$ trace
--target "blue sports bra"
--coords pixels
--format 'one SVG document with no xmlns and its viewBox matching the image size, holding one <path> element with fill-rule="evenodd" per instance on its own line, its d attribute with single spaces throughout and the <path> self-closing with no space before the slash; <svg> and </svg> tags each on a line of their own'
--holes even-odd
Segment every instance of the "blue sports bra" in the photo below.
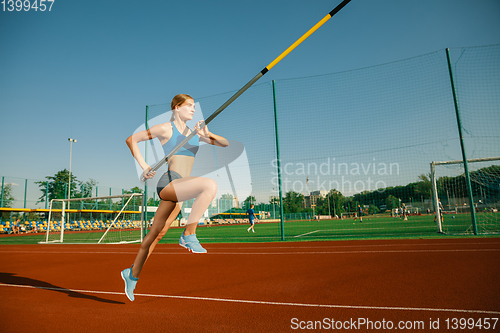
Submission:
<svg viewBox="0 0 500 333">
<path fill-rule="evenodd" d="M 173 155 L 182 155 L 194 157 L 199 149 L 199 138 L 195 135 L 182 147 Z M 175 124 L 171 123 L 173 131 L 171 138 L 162 146 L 166 155 L 175 147 L 187 137 L 182 135 L 178 130 Z"/>
</svg>

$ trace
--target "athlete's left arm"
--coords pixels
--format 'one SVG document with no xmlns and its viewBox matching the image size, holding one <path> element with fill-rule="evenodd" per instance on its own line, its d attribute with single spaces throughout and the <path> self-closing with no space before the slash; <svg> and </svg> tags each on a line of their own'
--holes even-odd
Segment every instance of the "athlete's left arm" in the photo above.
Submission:
<svg viewBox="0 0 500 333">
<path fill-rule="evenodd" d="M 209 131 L 207 126 L 205 126 L 200 131 L 200 126 L 203 121 L 199 121 L 194 127 L 198 134 L 200 138 L 200 141 L 202 141 L 206 143 L 214 145 L 214 146 L 227 147 L 229 144 L 228 140 L 221 136 L 214 134 Z"/>
</svg>

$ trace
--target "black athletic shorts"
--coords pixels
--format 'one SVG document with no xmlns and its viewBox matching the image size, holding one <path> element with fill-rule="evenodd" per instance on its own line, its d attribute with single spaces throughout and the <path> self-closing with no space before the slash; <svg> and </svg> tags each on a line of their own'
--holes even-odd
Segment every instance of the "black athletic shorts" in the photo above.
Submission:
<svg viewBox="0 0 500 333">
<path fill-rule="evenodd" d="M 161 177 L 157 184 L 157 193 L 161 200 L 160 193 L 168 184 L 170 184 L 173 180 L 177 179 L 181 179 L 182 177 L 180 174 L 174 171 L 169 170 Z"/>
</svg>

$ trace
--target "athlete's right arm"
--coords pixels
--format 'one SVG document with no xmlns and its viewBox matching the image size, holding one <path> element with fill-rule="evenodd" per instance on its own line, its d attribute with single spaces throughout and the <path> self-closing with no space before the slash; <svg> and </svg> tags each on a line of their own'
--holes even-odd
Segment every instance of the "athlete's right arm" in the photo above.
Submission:
<svg viewBox="0 0 500 333">
<path fill-rule="evenodd" d="M 138 146 L 138 142 L 150 140 L 156 138 L 160 139 L 160 141 L 170 138 L 171 134 L 168 130 L 168 126 L 164 126 L 164 124 L 160 124 L 151 127 L 150 129 L 141 131 L 133 134 L 126 139 L 126 143 L 130 150 L 133 156 L 136 160 L 140 166 L 145 172 L 145 177 L 149 178 L 155 175 L 154 174 L 149 177 L 146 177 L 147 171 L 149 171 L 150 167 L 146 162 L 143 157 Z M 171 133 L 171 127 L 170 130 Z"/>
</svg>

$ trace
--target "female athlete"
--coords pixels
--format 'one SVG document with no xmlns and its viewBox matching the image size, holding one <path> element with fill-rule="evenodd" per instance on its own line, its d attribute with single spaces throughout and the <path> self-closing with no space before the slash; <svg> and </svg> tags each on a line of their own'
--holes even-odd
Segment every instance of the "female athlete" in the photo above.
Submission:
<svg viewBox="0 0 500 333">
<path fill-rule="evenodd" d="M 143 266 L 152 250 L 167 231 L 169 227 L 179 212 L 181 202 L 195 198 L 184 232 L 179 239 L 179 245 L 194 253 L 203 253 L 207 252 L 200 244 L 196 236 L 196 229 L 198 222 L 216 195 L 217 185 L 214 180 L 207 178 L 190 176 L 196 154 L 199 147 L 199 141 L 222 147 L 228 146 L 228 141 L 224 138 L 210 132 L 206 126 L 200 129 L 201 121 L 194 126 L 196 134 L 168 160 L 168 170 L 159 180 L 157 186 L 157 192 L 161 201 L 156 212 L 151 229 L 142 242 L 138 253 L 132 267 L 122 271 L 121 275 L 125 283 L 125 291 L 128 298 L 132 301 L 134 300 L 134 290 Z M 166 155 L 192 132 L 185 122 L 192 120 L 195 110 L 194 98 L 186 94 L 179 94 L 174 97 L 171 103 L 172 116 L 169 122 L 153 126 L 149 129 L 138 132 L 127 138 L 126 142 L 133 156 L 143 170 L 143 176 L 147 179 L 154 177 L 155 173 L 145 161 L 139 150 L 138 142 L 150 140 L 157 138 L 162 145 Z"/>
</svg>

